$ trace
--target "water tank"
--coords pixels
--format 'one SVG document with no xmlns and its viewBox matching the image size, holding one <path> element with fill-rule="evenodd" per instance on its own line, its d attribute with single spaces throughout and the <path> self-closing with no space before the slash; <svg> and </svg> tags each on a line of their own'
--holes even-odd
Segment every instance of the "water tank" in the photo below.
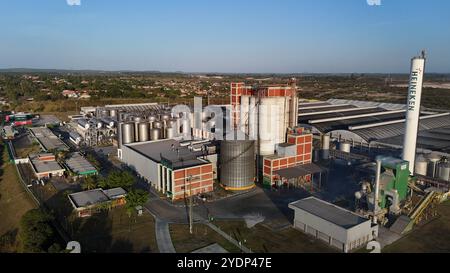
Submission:
<svg viewBox="0 0 450 273">
<path fill-rule="evenodd" d="M 191 135 L 191 124 L 189 119 L 186 118 L 181 120 L 180 132 L 184 138 L 189 138 Z"/>
<path fill-rule="evenodd" d="M 438 154 L 433 152 L 433 153 L 428 154 L 426 157 L 428 159 L 429 163 L 428 165 L 427 176 L 432 177 L 434 177 L 433 178 L 437 176 L 437 170 L 438 164 L 441 159 L 441 156 Z"/>
<path fill-rule="evenodd" d="M 278 130 L 277 126 L 279 119 L 279 109 L 277 106 L 277 100 L 269 97 L 270 98 L 262 98 L 259 107 L 259 127 L 260 145 L 259 149 L 260 155 L 270 155 L 274 154 L 275 148 L 275 143 L 278 138 Z"/>
<path fill-rule="evenodd" d="M 166 121 L 170 119 L 170 114 L 162 114 L 161 113 L 160 118 L 162 121 Z"/>
<path fill-rule="evenodd" d="M 175 129 L 177 128 L 177 123 L 178 123 L 177 119 L 171 119 L 167 121 L 167 127 L 171 127 Z"/>
<path fill-rule="evenodd" d="M 134 128 L 135 124 L 133 123 L 126 123 L 122 124 L 122 143 L 125 144 L 133 143 L 135 140 L 135 130 Z"/>
<path fill-rule="evenodd" d="M 138 124 L 139 134 L 138 136 L 139 142 L 144 142 L 149 141 L 149 124 L 146 122 L 142 122 Z"/>
<path fill-rule="evenodd" d="M 172 139 L 176 137 L 177 137 L 177 135 L 176 128 L 172 127 L 167 127 L 165 130 L 165 138 L 168 139 Z"/>
<path fill-rule="evenodd" d="M 236 141 L 221 141 L 220 166 L 220 182 L 227 190 L 244 190 L 254 186 L 255 176 L 255 142 L 251 140 L 240 140 Z"/>
<path fill-rule="evenodd" d="M 351 151 L 351 143 L 349 142 L 340 142 L 339 145 L 339 150 L 343 152 L 350 153 Z"/>
<path fill-rule="evenodd" d="M 101 117 L 109 117 L 110 115 L 110 111 L 106 109 L 105 109 L 101 111 Z"/>
<path fill-rule="evenodd" d="M 427 174 L 428 162 L 424 157 L 420 155 L 421 156 L 417 156 L 415 163 L 415 174 L 426 176 Z"/>
<path fill-rule="evenodd" d="M 117 110 L 115 109 L 111 109 L 110 112 L 110 117 L 114 118 L 117 117 Z"/>
<path fill-rule="evenodd" d="M 438 170 L 437 174 L 438 178 L 445 181 L 449 181 L 450 183 L 450 163 L 448 162 L 443 162 L 438 165 Z"/>
<path fill-rule="evenodd" d="M 153 140 L 157 140 L 161 139 L 161 129 L 157 128 L 154 128 L 150 130 L 150 138 L 153 142 Z"/>
<path fill-rule="evenodd" d="M 156 121 L 154 122 L 153 123 L 153 128 L 161 129 L 163 127 L 163 123 L 160 121 Z"/>
</svg>

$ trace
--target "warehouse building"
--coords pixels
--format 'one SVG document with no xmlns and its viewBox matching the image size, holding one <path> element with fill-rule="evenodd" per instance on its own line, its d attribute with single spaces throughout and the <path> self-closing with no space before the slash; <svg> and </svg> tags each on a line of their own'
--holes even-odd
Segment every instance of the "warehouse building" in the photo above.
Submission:
<svg viewBox="0 0 450 273">
<path fill-rule="evenodd" d="M 73 207 L 76 212 L 78 217 L 88 217 L 104 208 L 106 206 L 112 208 L 126 204 L 126 196 L 127 192 L 121 188 L 114 188 L 109 190 L 97 189 L 91 190 L 70 194 L 69 193 L 68 198 Z"/>
<path fill-rule="evenodd" d="M 43 150 L 47 152 L 54 151 L 65 151 L 69 150 L 68 146 L 49 129 L 45 127 L 33 127 L 35 128 L 30 128 L 30 131 L 32 135 L 39 143 Z"/>
<path fill-rule="evenodd" d="M 353 148 L 362 149 L 368 149 L 378 147 L 383 147 L 399 149 L 403 149 L 403 141 L 405 129 L 406 110 L 406 104 L 396 104 L 349 100 L 331 99 L 327 101 L 317 102 L 304 102 L 299 104 L 299 125 L 307 127 L 312 129 L 314 134 L 329 135 L 333 138 L 341 142 L 347 142 L 351 144 Z M 431 110 L 422 107 L 419 124 L 419 130 L 417 142 L 417 152 L 422 153 L 428 153 L 434 151 L 445 154 L 450 154 L 450 113 L 442 111 Z"/>
<path fill-rule="evenodd" d="M 66 164 L 68 170 L 69 170 L 76 176 L 84 176 L 97 175 L 98 173 L 97 169 L 88 161 L 82 156 L 78 153 L 73 153 L 65 160 L 65 164 Z"/>
<path fill-rule="evenodd" d="M 181 142 L 171 139 L 157 141 L 128 144 L 122 146 L 122 161 L 137 172 L 140 176 L 149 182 L 151 186 L 167 196 L 173 200 L 181 199 L 185 197 L 213 191 L 214 167 L 212 162 L 207 158 L 212 157 L 216 158 L 215 151 L 208 152 L 207 146 L 210 142 Z"/>
<path fill-rule="evenodd" d="M 60 166 L 56 160 L 54 154 L 45 153 L 43 154 L 33 155 L 29 155 L 29 161 L 33 170 L 35 174 L 38 179 L 55 177 L 59 177 L 64 175 L 65 169 Z"/>
<path fill-rule="evenodd" d="M 337 206 L 314 197 L 309 197 L 289 204 L 289 208 L 293 209 L 295 214 L 294 219 L 294 228 L 323 241 L 331 246 L 340 250 L 346 253 L 366 245 L 370 241 L 378 236 L 378 225 L 373 225 L 370 219 L 364 218 L 350 211 Z"/>
</svg>

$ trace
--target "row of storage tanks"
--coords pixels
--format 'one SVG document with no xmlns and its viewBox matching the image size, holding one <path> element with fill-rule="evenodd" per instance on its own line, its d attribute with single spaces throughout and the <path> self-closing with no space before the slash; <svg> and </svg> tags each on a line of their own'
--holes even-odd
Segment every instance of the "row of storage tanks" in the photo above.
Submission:
<svg viewBox="0 0 450 273">
<path fill-rule="evenodd" d="M 430 177 L 439 179 L 445 181 L 450 181 L 450 162 L 445 158 L 436 153 L 431 153 L 424 155 L 418 155 L 416 159 L 415 166 L 415 172 L 416 174 Z"/>
<path fill-rule="evenodd" d="M 191 132 L 190 119 L 178 117 L 174 118 L 168 112 L 163 114 L 151 115 L 144 117 L 142 116 L 128 117 L 121 123 L 120 127 L 121 131 L 120 135 L 122 138 L 121 144 L 128 144 L 136 142 L 143 142 L 164 139 L 172 139 L 181 136 L 188 137 Z"/>
</svg>

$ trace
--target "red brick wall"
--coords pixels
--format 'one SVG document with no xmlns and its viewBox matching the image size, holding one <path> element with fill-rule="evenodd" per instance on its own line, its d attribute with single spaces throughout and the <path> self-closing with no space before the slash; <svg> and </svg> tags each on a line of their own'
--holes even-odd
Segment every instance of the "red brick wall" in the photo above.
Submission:
<svg viewBox="0 0 450 273">
<path fill-rule="evenodd" d="M 189 196 L 190 191 L 194 195 L 213 191 L 213 170 L 212 163 L 203 165 L 174 171 L 174 177 L 173 198 L 174 200 L 184 198 L 185 196 Z M 187 182 L 187 178 L 191 175 L 193 180 Z"/>
</svg>

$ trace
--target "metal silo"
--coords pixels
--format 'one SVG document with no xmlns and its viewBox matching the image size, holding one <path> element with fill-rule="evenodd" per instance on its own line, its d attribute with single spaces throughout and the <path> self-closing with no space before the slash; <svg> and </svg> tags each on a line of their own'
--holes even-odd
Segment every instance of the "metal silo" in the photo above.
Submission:
<svg viewBox="0 0 450 273">
<path fill-rule="evenodd" d="M 152 141 L 155 140 L 159 140 L 161 137 L 161 129 L 157 128 L 154 128 L 150 130 L 150 138 Z"/>
<path fill-rule="evenodd" d="M 117 110 L 115 109 L 111 109 L 110 112 L 110 117 L 115 118 L 117 115 Z"/>
<path fill-rule="evenodd" d="M 245 190 L 254 186 L 255 176 L 255 142 L 252 140 L 240 140 L 236 141 L 221 141 L 220 164 L 220 183 L 228 190 Z"/>
<path fill-rule="evenodd" d="M 176 128 L 172 127 L 167 127 L 165 130 L 165 138 L 169 139 L 173 139 L 173 138 L 177 137 L 177 135 Z"/>
<path fill-rule="evenodd" d="M 160 121 L 156 121 L 154 122 L 153 123 L 153 128 L 160 129 L 163 127 L 163 123 Z"/>
<path fill-rule="evenodd" d="M 132 123 L 126 123 L 122 124 L 122 143 L 125 144 L 133 143 L 135 141 L 135 137 L 134 132 L 135 134 L 134 125 L 136 124 Z"/>
<path fill-rule="evenodd" d="M 422 156 L 420 155 L 416 157 L 415 166 L 415 174 L 426 176 L 427 175 L 428 161 Z"/>
<path fill-rule="evenodd" d="M 442 162 L 444 163 L 440 163 L 438 167 L 438 178 L 445 181 L 450 181 L 450 163 L 448 162 Z"/>
<path fill-rule="evenodd" d="M 144 142 L 149 141 L 149 124 L 146 122 L 142 122 L 138 124 L 139 134 L 139 142 Z"/>
</svg>

